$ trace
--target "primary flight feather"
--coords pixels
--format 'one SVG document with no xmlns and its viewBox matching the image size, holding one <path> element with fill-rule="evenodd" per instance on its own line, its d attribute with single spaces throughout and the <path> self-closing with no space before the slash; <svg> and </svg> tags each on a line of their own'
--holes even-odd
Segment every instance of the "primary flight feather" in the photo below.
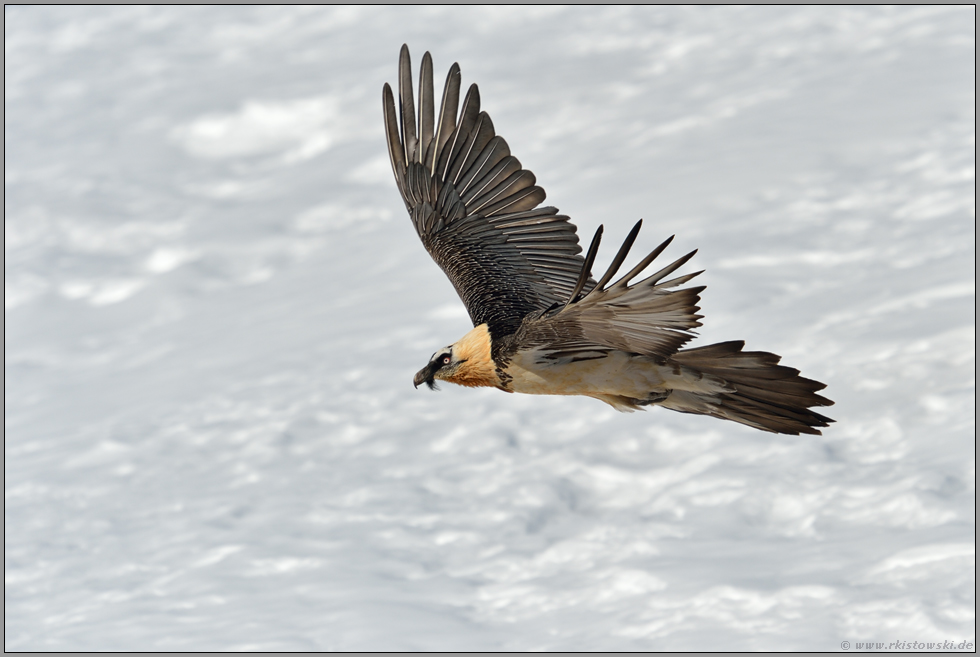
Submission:
<svg viewBox="0 0 980 657">
<path fill-rule="evenodd" d="M 384 119 L 389 153 L 396 183 L 421 242 L 451 281 L 467 309 L 475 328 L 455 343 L 436 352 L 413 381 L 433 387 L 437 379 L 467 386 L 492 386 L 507 392 L 591 396 L 626 412 L 654 405 L 682 412 L 708 415 L 783 434 L 819 434 L 832 420 L 809 409 L 834 403 L 816 393 L 826 385 L 799 376 L 798 370 L 778 365 L 780 357 L 767 352 L 744 352 L 741 340 L 682 350 L 700 324 L 697 303 L 704 286 L 677 289 L 702 272 L 668 278 L 694 255 L 693 251 L 649 275 L 646 270 L 674 238 L 665 241 L 623 276 L 615 279 L 642 225 L 635 224 L 607 271 L 596 281 L 590 271 L 604 230 L 600 226 L 584 259 L 574 224 L 554 207 L 539 207 L 546 194 L 494 130 L 490 117 L 481 110 L 478 86 L 471 84 L 460 106 L 461 75 L 457 63 L 450 68 L 436 116 L 431 56 L 425 52 L 421 66 L 416 107 L 408 47 L 401 47 L 398 102 L 387 82 L 383 90 Z"/>
</svg>

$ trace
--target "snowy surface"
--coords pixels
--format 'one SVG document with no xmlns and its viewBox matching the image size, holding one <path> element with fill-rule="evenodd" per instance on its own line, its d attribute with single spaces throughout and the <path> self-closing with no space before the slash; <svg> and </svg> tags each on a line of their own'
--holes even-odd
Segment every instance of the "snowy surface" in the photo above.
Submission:
<svg viewBox="0 0 980 657">
<path fill-rule="evenodd" d="M 56 7 L 5 10 L 5 648 L 22 650 L 235 649 L 839 649 L 842 641 L 971 641 L 975 634 L 975 9 L 968 8 L 356 9 L 243 8 L 97 9 Z M 787 437 L 660 409 L 625 416 L 592 399 L 519 396 L 446 386 L 438 393 L 412 389 L 412 373 L 470 328 L 461 304 L 412 231 L 391 177 L 381 126 L 381 85 L 395 80 L 398 48 L 409 42 L 415 64 L 431 49 L 440 87 L 450 63 L 460 62 L 464 83 L 477 82 L 498 131 L 586 238 L 604 222 L 608 243 L 599 267 L 638 217 L 646 219 L 636 253 L 677 234 L 668 256 L 701 249 L 685 272 L 703 268 L 705 327 L 697 344 L 740 338 L 827 384 L 835 424 L 821 437 Z"/>
</svg>

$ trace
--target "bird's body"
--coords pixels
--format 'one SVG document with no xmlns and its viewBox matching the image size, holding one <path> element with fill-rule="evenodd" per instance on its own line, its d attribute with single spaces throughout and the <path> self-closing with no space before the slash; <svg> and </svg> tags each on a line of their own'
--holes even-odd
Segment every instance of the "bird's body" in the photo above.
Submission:
<svg viewBox="0 0 980 657">
<path fill-rule="evenodd" d="M 694 349 L 682 349 L 700 325 L 697 304 L 702 287 L 676 289 L 702 272 L 666 279 L 694 255 L 694 251 L 634 283 L 670 242 L 669 238 L 621 278 L 612 283 L 640 229 L 637 222 L 606 273 L 597 282 L 590 274 L 603 228 L 598 230 L 584 259 L 574 225 L 553 207 L 538 207 L 546 195 L 494 131 L 489 115 L 479 111 L 479 90 L 472 84 L 458 115 L 460 76 L 457 64 L 450 68 L 437 121 L 435 110 L 431 58 L 426 52 L 421 66 L 418 107 L 414 103 L 408 50 L 403 45 L 399 70 L 399 114 L 390 87 L 385 84 L 383 99 L 388 146 L 396 182 L 422 243 L 454 284 L 475 326 L 459 341 L 436 352 L 415 378 L 415 386 L 441 380 L 465 386 L 488 386 L 512 393 L 591 396 L 625 412 L 656 405 L 683 412 L 709 415 L 780 433 L 817 433 L 832 420 L 808 409 L 833 403 L 815 392 L 825 385 L 799 376 L 798 370 L 778 365 L 779 356 L 764 352 L 743 352 L 743 342 L 727 342 Z"/>
</svg>

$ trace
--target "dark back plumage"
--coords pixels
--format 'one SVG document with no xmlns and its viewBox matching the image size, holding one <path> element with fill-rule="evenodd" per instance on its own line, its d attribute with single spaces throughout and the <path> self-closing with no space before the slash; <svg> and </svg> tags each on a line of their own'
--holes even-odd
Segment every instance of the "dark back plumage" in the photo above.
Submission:
<svg viewBox="0 0 980 657">
<path fill-rule="evenodd" d="M 554 207 L 538 207 L 545 198 L 545 191 L 535 184 L 535 178 L 511 153 L 504 139 L 496 135 L 489 115 L 481 111 L 478 86 L 471 85 L 459 110 L 460 70 L 454 63 L 447 77 L 437 122 L 435 114 L 431 56 L 426 52 L 421 64 L 417 112 L 413 96 L 411 62 L 407 46 L 403 46 L 400 54 L 398 116 L 391 86 L 384 84 L 383 101 L 388 148 L 395 179 L 418 234 L 429 253 L 448 276 L 467 309 L 474 326 L 486 323 L 494 339 L 515 333 L 525 316 L 566 302 L 575 287 L 584 263 L 575 226 Z M 582 289 L 587 293 L 595 282 L 588 278 Z"/>
</svg>

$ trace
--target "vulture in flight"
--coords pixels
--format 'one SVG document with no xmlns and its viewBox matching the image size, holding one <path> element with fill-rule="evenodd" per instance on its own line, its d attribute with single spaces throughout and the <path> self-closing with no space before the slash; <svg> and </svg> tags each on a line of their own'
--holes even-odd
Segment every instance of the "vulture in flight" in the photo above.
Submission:
<svg viewBox="0 0 980 657">
<path fill-rule="evenodd" d="M 397 101 L 388 83 L 383 87 L 383 110 L 388 149 L 396 183 L 417 233 L 427 251 L 447 275 L 465 305 L 475 328 L 454 343 L 437 351 L 414 378 L 415 386 L 445 381 L 465 386 L 491 386 L 510 393 L 590 396 L 625 412 L 653 405 L 687 413 L 709 415 L 779 434 L 817 434 L 833 420 L 809 409 L 834 403 L 817 393 L 825 384 L 799 376 L 799 370 L 779 365 L 780 357 L 772 353 L 743 351 L 744 341 L 734 341 L 683 349 L 701 324 L 698 305 L 703 286 L 681 287 L 702 272 L 671 276 L 694 255 L 693 251 L 651 272 L 651 266 L 674 238 L 670 238 L 617 278 L 642 223 L 635 224 L 607 270 L 596 281 L 591 270 L 603 230 L 600 225 L 584 258 L 574 224 L 554 207 L 540 205 L 547 195 L 495 131 L 489 115 L 481 110 L 478 86 L 471 84 L 460 105 L 461 75 L 457 63 L 450 68 L 437 112 L 431 56 L 426 52 L 421 64 L 416 105 L 409 50 L 401 47 Z"/>
</svg>

